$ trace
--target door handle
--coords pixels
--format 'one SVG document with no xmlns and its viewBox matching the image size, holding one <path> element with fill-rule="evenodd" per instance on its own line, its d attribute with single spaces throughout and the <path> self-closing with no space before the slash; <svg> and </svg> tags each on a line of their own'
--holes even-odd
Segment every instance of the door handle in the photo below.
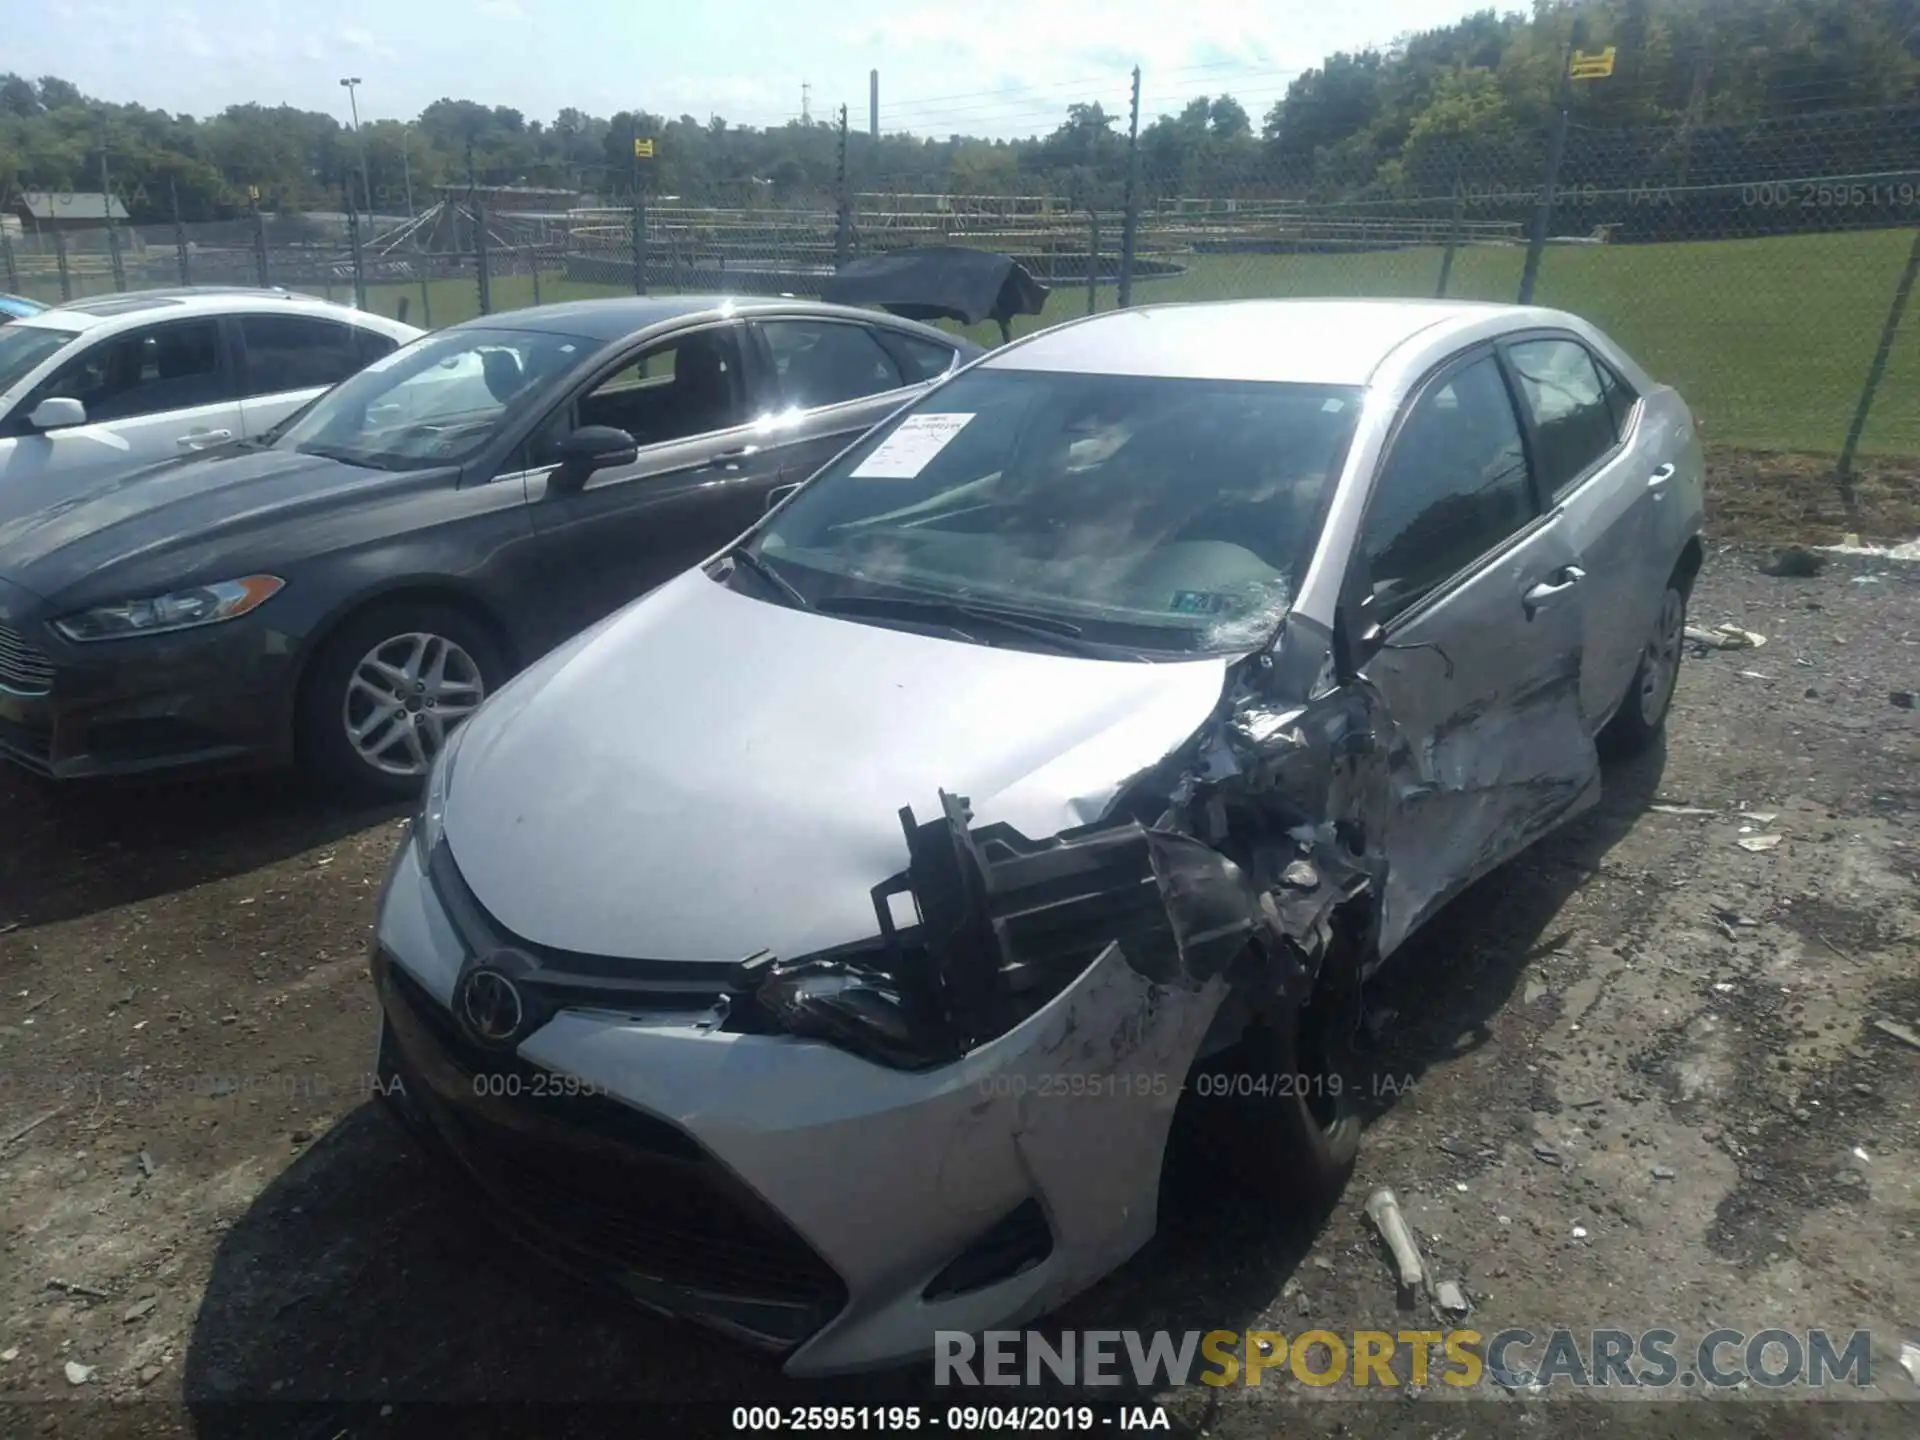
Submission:
<svg viewBox="0 0 1920 1440">
<path fill-rule="evenodd" d="M 1676 465 L 1670 462 L 1661 465 L 1649 476 L 1647 484 L 1649 489 L 1659 489 L 1672 479 L 1676 473 Z"/>
<path fill-rule="evenodd" d="M 1555 571 L 1551 576 L 1530 588 L 1523 595 L 1523 608 L 1529 621 L 1533 618 L 1538 609 L 1569 590 L 1585 578 L 1586 571 L 1576 566 L 1566 565 Z"/>
<path fill-rule="evenodd" d="M 197 449 L 231 440 L 233 432 L 227 429 L 197 431 L 178 437 L 176 442 L 179 447 L 186 449 Z"/>
</svg>

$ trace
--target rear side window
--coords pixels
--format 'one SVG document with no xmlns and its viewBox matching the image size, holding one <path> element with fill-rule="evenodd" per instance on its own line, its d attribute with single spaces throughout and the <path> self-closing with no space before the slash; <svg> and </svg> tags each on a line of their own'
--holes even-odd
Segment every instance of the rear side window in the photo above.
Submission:
<svg viewBox="0 0 1920 1440">
<path fill-rule="evenodd" d="M 1429 387 L 1413 404 L 1377 479 L 1362 529 L 1362 547 L 1371 570 L 1374 618 L 1384 623 L 1527 525 L 1536 513 L 1519 423 L 1497 361 L 1489 354 Z"/>
<path fill-rule="evenodd" d="M 908 384 L 921 384 L 944 375 L 951 368 L 956 353 L 953 347 L 922 337 L 885 330 L 874 332 L 899 365 Z"/>
<path fill-rule="evenodd" d="M 358 332 L 343 323 L 305 316 L 248 314 L 240 317 L 239 323 L 247 358 L 247 396 L 260 396 L 334 384 L 359 370 L 366 361 L 360 357 Z"/>
<path fill-rule="evenodd" d="M 1616 411 L 1608 398 L 1599 368 L 1585 347 L 1568 339 L 1541 339 L 1516 343 L 1507 350 L 1539 437 L 1537 463 L 1544 489 L 1557 500 L 1618 443 Z"/>
<path fill-rule="evenodd" d="M 1639 398 L 1631 387 L 1605 362 L 1596 358 L 1595 362 L 1614 422 L 1616 434 L 1624 440 L 1633 408 Z"/>
<path fill-rule="evenodd" d="M 905 383 L 899 367 L 866 327 L 850 323 L 807 320 L 771 320 L 761 324 L 787 404 L 806 409 L 837 404 L 899 388 Z"/>
<path fill-rule="evenodd" d="M 352 333 L 356 361 L 360 367 L 393 352 L 398 347 L 399 341 L 373 330 L 357 329 Z"/>
</svg>

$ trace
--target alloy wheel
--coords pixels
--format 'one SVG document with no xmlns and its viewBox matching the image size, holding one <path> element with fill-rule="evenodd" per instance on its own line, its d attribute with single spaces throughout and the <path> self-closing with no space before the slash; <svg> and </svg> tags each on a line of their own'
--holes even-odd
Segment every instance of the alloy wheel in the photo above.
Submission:
<svg viewBox="0 0 1920 1440">
<path fill-rule="evenodd" d="M 479 667 L 465 649 L 442 635 L 415 632 L 391 636 L 369 650 L 354 667 L 343 700 L 341 717 L 349 743 L 365 764 L 393 776 L 424 776 L 447 739 L 484 699 L 485 687 Z"/>
</svg>

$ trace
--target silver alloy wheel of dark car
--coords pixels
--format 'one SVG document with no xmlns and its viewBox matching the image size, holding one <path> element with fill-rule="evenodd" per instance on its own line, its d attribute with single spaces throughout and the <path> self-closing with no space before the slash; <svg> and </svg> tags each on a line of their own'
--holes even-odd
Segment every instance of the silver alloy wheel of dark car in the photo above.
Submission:
<svg viewBox="0 0 1920 1440">
<path fill-rule="evenodd" d="M 1669 586 L 1664 593 L 1659 616 L 1644 653 L 1638 676 L 1637 702 L 1642 723 L 1649 729 L 1657 728 L 1663 721 L 1677 683 L 1685 625 L 1685 598 L 1677 588 Z"/>
<path fill-rule="evenodd" d="M 363 762 L 375 770 L 398 777 L 423 777 L 450 733 L 480 704 L 485 695 L 485 682 L 479 665 L 457 642 L 439 634 L 410 632 L 387 637 L 367 651 L 354 667 L 341 703 L 341 718 L 348 742 Z"/>
</svg>

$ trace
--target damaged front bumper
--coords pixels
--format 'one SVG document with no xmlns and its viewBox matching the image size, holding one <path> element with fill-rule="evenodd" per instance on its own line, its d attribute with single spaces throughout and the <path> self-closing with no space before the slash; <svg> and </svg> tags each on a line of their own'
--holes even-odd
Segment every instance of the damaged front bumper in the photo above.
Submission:
<svg viewBox="0 0 1920 1440">
<path fill-rule="evenodd" d="M 976 1331 L 1044 1314 L 1121 1263 L 1153 1233 L 1165 1139 L 1186 1072 L 1228 990 L 1223 974 L 1195 983 L 1150 980 L 1113 944 L 1028 1017 L 953 1062 L 913 1071 L 876 1065 L 837 1046 L 784 1035 L 731 1032 L 686 1016 L 563 1009 L 505 1056 L 463 1058 L 450 1006 L 468 956 L 409 844 L 397 855 L 378 931 L 387 1066 L 403 1083 L 392 1098 L 531 1241 L 578 1268 L 596 1269 L 641 1302 L 784 1352 L 790 1374 L 823 1374 L 906 1361 L 927 1351 L 937 1329 Z M 594 1174 L 608 1166 L 636 1181 L 651 1172 L 664 1183 L 615 1195 Z M 703 1207 L 683 1205 L 668 1180 L 703 1197 Z"/>
</svg>

